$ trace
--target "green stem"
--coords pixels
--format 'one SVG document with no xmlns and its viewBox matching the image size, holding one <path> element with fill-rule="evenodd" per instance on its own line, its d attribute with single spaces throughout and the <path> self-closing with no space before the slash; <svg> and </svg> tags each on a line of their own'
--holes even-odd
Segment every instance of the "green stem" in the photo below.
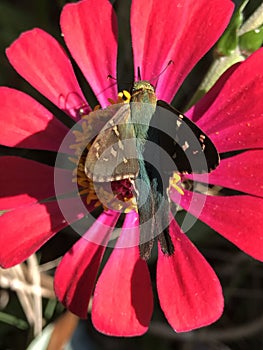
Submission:
<svg viewBox="0 0 263 350">
<path fill-rule="evenodd" d="M 202 82 L 193 96 L 186 108 L 186 110 L 187 110 L 199 100 L 215 83 L 222 74 L 235 63 L 243 61 L 244 59 L 243 55 L 240 52 L 238 48 L 230 55 L 228 56 L 217 57 L 212 64 Z"/>
<path fill-rule="evenodd" d="M 263 24 L 263 2 L 255 11 L 244 23 L 241 27 L 238 32 L 239 37 L 240 36 L 245 33 L 258 28 Z"/>
</svg>

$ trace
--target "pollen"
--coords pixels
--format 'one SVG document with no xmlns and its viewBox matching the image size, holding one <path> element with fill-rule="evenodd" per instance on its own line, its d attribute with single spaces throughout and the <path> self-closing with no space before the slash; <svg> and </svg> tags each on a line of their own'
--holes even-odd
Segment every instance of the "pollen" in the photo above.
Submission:
<svg viewBox="0 0 263 350">
<path fill-rule="evenodd" d="M 170 189 L 171 187 L 175 189 L 179 194 L 184 195 L 184 192 L 182 188 L 177 184 L 181 183 L 181 178 L 179 174 L 177 173 L 173 173 L 173 175 L 170 179 L 169 186 L 170 184 Z"/>
<path fill-rule="evenodd" d="M 125 103 L 129 103 L 131 98 L 131 96 L 129 92 L 125 90 L 122 90 L 124 91 L 118 93 L 118 96 L 116 100 L 114 100 L 110 98 L 108 98 L 108 102 L 113 105 L 114 104 Z"/>
</svg>

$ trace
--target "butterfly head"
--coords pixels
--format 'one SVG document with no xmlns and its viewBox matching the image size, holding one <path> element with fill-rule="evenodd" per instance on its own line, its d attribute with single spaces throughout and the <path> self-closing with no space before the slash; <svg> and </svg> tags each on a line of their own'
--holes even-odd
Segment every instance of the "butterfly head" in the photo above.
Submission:
<svg viewBox="0 0 263 350">
<path fill-rule="evenodd" d="M 144 80 L 142 80 L 134 82 L 133 86 L 131 90 L 131 95 L 139 91 L 143 91 L 147 90 L 154 93 L 155 91 L 155 89 L 153 85 L 149 82 Z"/>
<path fill-rule="evenodd" d="M 143 103 L 152 104 L 155 108 L 157 100 L 154 87 L 150 82 L 142 80 L 134 82 L 133 86 L 131 90 L 131 102 L 136 102 Z"/>
</svg>

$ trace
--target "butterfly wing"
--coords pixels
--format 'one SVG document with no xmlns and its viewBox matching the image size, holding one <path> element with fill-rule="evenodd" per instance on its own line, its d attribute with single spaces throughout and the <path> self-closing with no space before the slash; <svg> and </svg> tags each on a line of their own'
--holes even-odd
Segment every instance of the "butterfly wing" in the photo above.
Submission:
<svg viewBox="0 0 263 350">
<path fill-rule="evenodd" d="M 173 162 L 165 162 L 163 170 L 172 172 L 177 171 L 181 173 L 208 173 L 217 167 L 219 163 L 219 155 L 213 143 L 205 133 L 194 123 L 166 102 L 158 100 L 157 105 L 163 108 L 159 108 L 156 114 L 153 118 L 153 123 L 154 127 L 158 126 L 158 143 L 161 148 L 168 153 L 169 157 L 172 158 Z M 171 168 L 175 165 L 175 169 Z"/>
<path fill-rule="evenodd" d="M 92 144 L 87 156 L 85 164 L 85 172 L 87 176 L 95 182 L 105 182 L 116 181 L 128 178 L 133 179 L 137 177 L 139 170 L 139 166 L 137 158 L 136 143 L 134 129 L 130 119 L 130 108 L 129 104 L 121 104 L 112 117 L 105 125 L 99 133 Z M 107 109 L 111 114 L 111 105 L 102 112 L 107 114 Z"/>
</svg>

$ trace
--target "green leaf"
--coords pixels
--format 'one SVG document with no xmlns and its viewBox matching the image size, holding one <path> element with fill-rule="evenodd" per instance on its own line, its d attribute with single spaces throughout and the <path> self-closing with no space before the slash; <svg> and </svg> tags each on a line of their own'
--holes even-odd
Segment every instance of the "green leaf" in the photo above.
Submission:
<svg viewBox="0 0 263 350">
<path fill-rule="evenodd" d="M 27 322 L 22 319 L 19 318 L 15 316 L 2 312 L 0 312 L 0 321 L 2 322 L 13 326 L 16 327 L 21 330 L 27 330 L 29 327 Z"/>
<path fill-rule="evenodd" d="M 243 54 L 248 55 L 252 53 L 261 47 L 263 43 L 263 24 L 262 26 L 254 30 L 247 32 L 239 37 L 239 46 Z"/>
<path fill-rule="evenodd" d="M 229 25 L 222 36 L 219 40 L 216 47 L 216 53 L 220 56 L 229 56 L 234 52 L 238 45 L 239 44 L 238 31 L 243 22 L 243 11 L 249 0 L 244 0 L 241 4 L 237 11 L 234 14 L 231 20 Z"/>
</svg>

